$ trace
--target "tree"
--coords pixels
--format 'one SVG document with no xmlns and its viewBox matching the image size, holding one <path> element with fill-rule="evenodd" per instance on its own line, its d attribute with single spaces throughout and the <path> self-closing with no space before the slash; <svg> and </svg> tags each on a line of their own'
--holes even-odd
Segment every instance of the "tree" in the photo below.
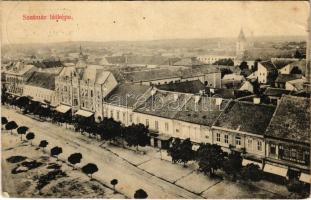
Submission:
<svg viewBox="0 0 311 200">
<path fill-rule="evenodd" d="M 240 70 L 247 69 L 249 68 L 247 62 L 243 61 L 239 66 Z"/>
<path fill-rule="evenodd" d="M 230 66 L 234 66 L 234 64 L 233 60 L 229 58 L 230 59 L 221 59 L 213 63 L 215 65 L 221 65 Z"/>
<path fill-rule="evenodd" d="M 24 109 L 24 111 L 27 111 L 30 101 L 30 100 L 27 96 L 23 96 L 19 98 L 18 98 L 16 102 L 16 104 L 20 109 Z"/>
<path fill-rule="evenodd" d="M 172 145 L 169 147 L 167 153 L 168 151 L 168 155 L 172 157 L 172 162 L 174 163 L 179 162 L 181 156 L 180 155 L 181 140 L 179 138 L 175 138 L 172 142 Z"/>
<path fill-rule="evenodd" d="M 101 137 L 101 139 L 106 140 L 110 140 L 108 141 L 114 140 L 119 137 L 121 137 L 122 133 L 121 135 L 122 130 L 121 123 L 119 122 L 114 121 L 112 118 L 104 118 L 103 121 L 102 121 L 98 124 L 98 128 L 97 132 Z"/>
<path fill-rule="evenodd" d="M 118 180 L 117 179 L 112 179 L 114 180 L 110 180 L 112 181 L 110 182 L 112 186 L 113 184 L 113 189 L 115 194 L 116 192 L 115 187 L 118 183 Z"/>
<path fill-rule="evenodd" d="M 142 146 L 143 147 L 149 144 L 150 139 L 148 135 L 149 130 L 148 129 L 146 126 L 140 123 L 141 124 L 133 124 L 130 126 L 125 128 L 125 132 L 126 132 L 125 136 L 125 140 L 126 140 L 128 146 L 136 146 L 136 147 L 138 151 L 138 146 Z"/>
<path fill-rule="evenodd" d="M 139 189 L 135 192 L 134 197 L 136 199 L 145 199 L 149 196 L 148 195 L 143 189 Z"/>
<path fill-rule="evenodd" d="M 200 146 L 198 150 L 197 151 L 197 160 L 199 165 L 199 169 L 205 173 L 206 175 L 209 171 L 210 175 L 213 175 L 215 170 L 216 170 L 222 167 L 224 159 L 225 154 L 222 150 L 220 146 L 216 144 L 200 144 Z"/>
<path fill-rule="evenodd" d="M 40 141 L 39 147 L 42 148 L 43 148 L 43 151 L 46 146 L 47 148 L 48 142 L 45 140 L 41 140 L 43 141 Z"/>
<path fill-rule="evenodd" d="M 80 163 L 82 158 L 82 154 L 80 153 L 75 153 L 71 154 L 68 158 L 68 162 L 69 162 L 73 165 L 73 169 L 75 169 L 75 165 L 78 163 Z"/>
<path fill-rule="evenodd" d="M 251 163 L 249 164 L 248 164 L 244 167 L 242 168 L 241 175 L 243 179 L 247 180 L 256 181 L 260 181 L 262 177 L 262 173 L 263 174 L 258 165 Z"/>
<path fill-rule="evenodd" d="M 233 72 L 228 68 L 222 68 L 220 69 L 221 73 L 221 78 L 222 78 L 227 74 L 232 74 Z"/>
<path fill-rule="evenodd" d="M 31 143 L 32 146 L 32 141 L 35 137 L 35 134 L 33 132 L 29 132 L 28 134 L 27 132 L 26 139 L 29 140 Z"/>
<path fill-rule="evenodd" d="M 233 180 L 235 180 L 236 176 L 240 171 L 242 167 L 242 158 L 238 152 L 231 152 L 233 153 L 229 154 L 228 158 L 224 161 L 223 166 L 224 171 L 229 175 L 231 175 L 233 176 Z"/>
<path fill-rule="evenodd" d="M 92 174 L 98 171 L 97 165 L 92 163 L 90 163 L 86 164 L 86 165 L 82 167 L 82 172 L 86 174 L 86 175 L 90 175 L 91 180 L 92 178 Z"/>
<path fill-rule="evenodd" d="M 180 161 L 183 162 L 183 166 L 185 167 L 187 162 L 194 159 L 194 151 L 192 149 L 192 144 L 189 138 L 188 138 L 182 142 L 180 150 Z"/>
<path fill-rule="evenodd" d="M 305 58 L 304 57 L 302 53 L 297 49 L 296 50 L 294 54 L 294 58 L 301 59 Z"/>
<path fill-rule="evenodd" d="M 57 159 L 58 161 L 58 155 L 62 153 L 62 148 L 57 146 L 55 147 L 54 147 L 50 150 L 51 156 L 55 156 Z"/>
<path fill-rule="evenodd" d="M 27 132 L 29 128 L 25 126 L 19 126 L 21 127 L 17 128 L 17 133 L 21 135 L 21 142 L 22 140 L 22 135 L 26 134 L 26 132 Z"/>
<path fill-rule="evenodd" d="M 6 117 L 1 117 L 1 122 L 2 128 L 0 129 L 3 129 L 3 125 L 5 125 L 9 122 L 8 121 Z"/>
<path fill-rule="evenodd" d="M 19 127 L 18 126 L 15 121 L 11 121 L 9 122 L 5 125 L 5 129 L 8 130 L 10 130 L 12 135 L 12 131 L 15 129 Z"/>
<path fill-rule="evenodd" d="M 9 96 L 7 92 L 7 88 L 6 88 L 5 84 L 2 84 L 2 86 L 1 93 L 2 91 L 1 95 L 1 99 L 2 105 L 5 105 L 5 103 L 8 103 Z"/>
<path fill-rule="evenodd" d="M 298 66 L 294 66 L 291 71 L 290 73 L 293 74 L 302 74 L 302 72 L 299 68 Z"/>
</svg>

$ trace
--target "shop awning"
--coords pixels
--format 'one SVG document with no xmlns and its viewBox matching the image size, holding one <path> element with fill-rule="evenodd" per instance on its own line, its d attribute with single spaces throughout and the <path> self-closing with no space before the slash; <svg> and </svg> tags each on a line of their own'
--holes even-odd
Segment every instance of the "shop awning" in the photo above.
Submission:
<svg viewBox="0 0 311 200">
<path fill-rule="evenodd" d="M 306 183 L 311 183 L 311 175 L 310 174 L 302 173 L 301 174 L 299 180 Z"/>
<path fill-rule="evenodd" d="M 253 164 L 257 165 L 261 168 L 259 169 L 262 169 L 262 163 L 250 160 L 246 159 L 243 159 L 242 164 L 242 166 L 245 166 L 252 163 Z"/>
<path fill-rule="evenodd" d="M 59 105 L 61 106 L 56 107 L 56 111 L 61 113 L 65 113 L 69 111 L 71 108 L 70 106 L 63 105 Z"/>
<path fill-rule="evenodd" d="M 281 176 L 286 177 L 287 175 L 288 168 L 284 168 L 282 167 L 276 166 L 269 164 L 265 164 L 264 169 L 264 171 L 270 173 Z"/>
<path fill-rule="evenodd" d="M 82 110 L 78 110 L 75 114 L 75 115 L 79 115 L 85 117 L 89 117 L 93 115 L 93 113 L 88 111 Z"/>
</svg>

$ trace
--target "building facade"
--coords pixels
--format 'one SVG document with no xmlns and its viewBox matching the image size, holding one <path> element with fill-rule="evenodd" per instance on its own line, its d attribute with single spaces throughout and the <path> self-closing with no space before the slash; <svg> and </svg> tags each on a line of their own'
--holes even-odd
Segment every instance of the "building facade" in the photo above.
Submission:
<svg viewBox="0 0 311 200">
<path fill-rule="evenodd" d="M 82 52 L 81 47 L 80 49 L 79 59 L 75 66 L 64 67 L 60 73 L 55 79 L 56 92 L 59 99 L 60 104 L 66 105 L 71 107 L 73 114 L 81 109 L 85 112 L 89 112 L 89 114 L 93 113 L 96 120 L 103 117 L 103 102 L 105 97 L 117 86 L 117 82 L 115 78 L 112 73 L 103 69 L 99 66 L 87 66 L 85 59 L 86 59 Z"/>
<path fill-rule="evenodd" d="M 37 69 L 35 66 L 27 64 L 21 61 L 15 63 L 13 67 L 9 70 L 7 70 L 5 75 L 6 81 L 7 92 L 14 95 L 18 96 L 22 96 L 25 83 Z"/>
<path fill-rule="evenodd" d="M 53 74 L 38 72 L 34 72 L 30 78 L 27 81 L 24 86 L 23 91 L 23 96 L 29 96 L 33 99 L 32 100 L 40 102 L 44 104 L 48 104 L 54 107 L 58 105 L 59 103 L 56 91 L 55 90 L 55 75 Z"/>
</svg>

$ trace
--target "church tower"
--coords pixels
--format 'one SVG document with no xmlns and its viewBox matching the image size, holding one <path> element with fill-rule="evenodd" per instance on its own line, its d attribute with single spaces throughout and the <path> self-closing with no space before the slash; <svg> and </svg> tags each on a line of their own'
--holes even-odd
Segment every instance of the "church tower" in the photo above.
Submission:
<svg viewBox="0 0 311 200">
<path fill-rule="evenodd" d="M 81 45 L 80 44 L 80 49 L 78 61 L 76 64 L 76 68 L 80 69 L 85 68 L 87 67 L 86 60 L 86 56 L 83 54 Z"/>
<path fill-rule="evenodd" d="M 245 53 L 247 49 L 247 43 L 246 38 L 244 34 L 243 29 L 241 28 L 238 38 L 236 45 L 236 60 L 240 61 L 242 62 L 245 57 Z"/>
</svg>

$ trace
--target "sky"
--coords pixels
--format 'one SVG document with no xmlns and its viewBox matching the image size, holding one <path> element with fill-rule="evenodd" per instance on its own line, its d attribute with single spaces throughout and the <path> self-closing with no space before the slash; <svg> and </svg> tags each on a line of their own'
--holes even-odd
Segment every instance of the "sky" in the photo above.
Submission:
<svg viewBox="0 0 311 200">
<path fill-rule="evenodd" d="M 15 43 L 38 43 L 72 41 L 114 41 L 127 40 L 131 41 L 142 40 L 173 39 L 213 38 L 216 37 L 237 37 L 242 26 L 246 36 L 266 36 L 307 35 L 307 21 L 309 13 L 309 5 L 307 1 L 271 2 L 233 2 L 229 1 L 225 2 L 206 2 L 202 1 L 194 2 L 91 2 L 84 1 L 80 2 L 63 2 L 47 1 L 31 2 L 27 1 L 21 2 L 6 2 L 2 1 L 1 5 L 2 21 L 1 26 L 2 36 L 2 43 L 6 44 Z M 50 14 L 62 14 L 72 16 L 71 20 L 63 21 L 49 20 L 24 20 L 22 16 L 35 15 L 45 15 L 49 17 Z"/>
</svg>

